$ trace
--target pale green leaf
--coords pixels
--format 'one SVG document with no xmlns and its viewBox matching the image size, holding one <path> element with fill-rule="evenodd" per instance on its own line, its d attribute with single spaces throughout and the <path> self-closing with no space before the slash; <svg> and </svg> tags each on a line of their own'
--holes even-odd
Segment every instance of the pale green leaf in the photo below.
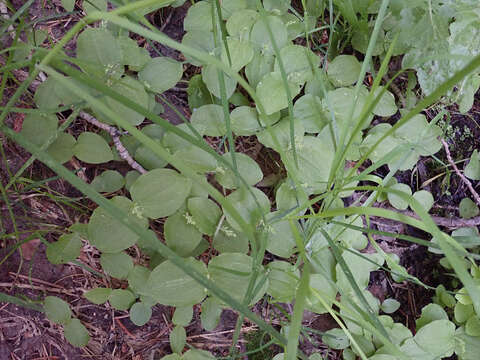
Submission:
<svg viewBox="0 0 480 360">
<path fill-rule="evenodd" d="M 398 310 L 401 304 L 397 300 L 389 298 L 387 299 L 385 299 L 381 305 L 381 308 L 383 312 L 389 314 L 393 313 Z"/>
<path fill-rule="evenodd" d="M 229 293 L 232 297 L 238 301 L 242 301 L 247 291 L 248 286 L 252 273 L 253 259 L 249 256 L 239 253 L 224 253 L 211 259 L 209 263 L 208 268 L 210 279 L 225 291 Z M 257 288 L 257 292 L 253 294 L 252 304 L 256 303 L 264 294 L 268 286 L 268 280 L 266 280 L 261 287 Z M 264 272 L 262 268 L 256 282 L 257 286 L 262 279 Z"/>
<path fill-rule="evenodd" d="M 248 185 L 255 185 L 263 179 L 263 174 L 258 164 L 251 158 L 249 156 L 242 153 L 236 153 L 235 156 L 237 168 L 238 172 L 241 174 Z M 230 189 L 236 189 L 241 185 L 239 180 L 231 168 L 218 168 L 215 175 L 215 179 L 225 188 Z M 231 154 L 227 152 L 221 156 L 232 165 L 232 158 Z"/>
<path fill-rule="evenodd" d="M 164 225 L 164 236 L 168 247 L 169 247 L 179 255 L 183 257 L 188 257 L 198 245 L 202 238 L 202 233 L 198 230 L 192 217 L 189 213 L 182 210 L 168 217 Z"/>
<path fill-rule="evenodd" d="M 223 110 L 221 106 L 216 104 L 208 104 L 194 110 L 191 117 L 191 122 L 194 127 L 202 134 L 210 136 L 222 136 L 226 134 L 226 125 Z"/>
<path fill-rule="evenodd" d="M 459 212 L 461 217 L 465 219 L 469 219 L 478 215 L 480 211 L 477 205 L 469 198 L 463 198 L 460 203 L 459 206 Z"/>
<path fill-rule="evenodd" d="M 236 190 L 226 197 L 235 209 L 246 223 L 252 225 L 258 224 L 264 214 L 268 213 L 270 209 L 270 202 L 265 194 L 260 190 L 256 188 L 250 188 L 250 192 L 244 187 Z M 241 229 L 240 225 L 236 222 L 228 211 L 224 208 L 224 213 L 228 222 L 234 229 L 239 230 Z M 257 206 L 257 201 L 260 206 Z"/>
<path fill-rule="evenodd" d="M 73 150 L 76 142 L 76 140 L 71 134 L 62 132 L 57 135 L 57 137 L 55 140 L 47 149 L 47 153 L 55 159 L 58 162 L 63 164 L 71 159 L 75 155 Z"/>
<path fill-rule="evenodd" d="M 338 328 L 334 328 L 325 332 L 322 337 L 322 342 L 323 342 L 333 349 L 338 350 L 347 348 L 350 344 L 350 340 L 349 339 L 343 330 Z"/>
<path fill-rule="evenodd" d="M 68 342 L 73 345 L 77 347 L 83 347 L 87 345 L 90 339 L 89 333 L 83 324 L 79 320 L 74 318 L 69 323 L 64 326 L 64 335 Z"/>
<path fill-rule="evenodd" d="M 106 211 L 99 207 L 93 212 L 88 225 L 88 233 L 90 243 L 98 248 L 101 252 L 115 253 L 119 252 L 135 244 L 138 239 L 138 235 L 131 230 L 116 219 L 110 216 Z M 132 202 L 128 198 L 117 196 L 110 200 L 115 205 L 122 209 L 132 221 L 145 228 L 147 227 L 148 223 L 147 219 L 139 216 L 133 212 L 135 210 Z"/>
<path fill-rule="evenodd" d="M 84 162 L 94 164 L 98 164 L 106 162 L 113 160 L 113 155 L 111 150 L 108 144 L 100 135 L 90 132 L 83 132 L 79 136 L 75 145 L 73 149 L 74 151 L 74 155 L 80 160 Z"/>
<path fill-rule="evenodd" d="M 112 277 L 119 279 L 126 279 L 129 273 L 133 268 L 133 261 L 130 256 L 123 252 L 117 253 L 103 253 L 100 258 L 100 263 L 103 269 L 106 273 Z"/>
<path fill-rule="evenodd" d="M 119 190 L 124 186 L 125 182 L 124 178 L 118 171 L 114 170 L 107 170 L 95 177 L 91 184 L 94 189 L 99 192 L 115 192 Z"/>
<path fill-rule="evenodd" d="M 216 203 L 207 198 L 199 197 L 193 197 L 188 199 L 187 206 L 188 210 L 193 218 L 194 225 L 203 233 L 212 236 L 216 229 L 219 221 L 222 214 L 221 210 Z"/>
<path fill-rule="evenodd" d="M 361 69 L 361 64 L 354 55 L 339 55 L 328 65 L 327 72 L 328 76 L 330 80 L 334 85 L 338 87 L 351 85 L 357 82 Z"/>
<path fill-rule="evenodd" d="M 221 98 L 220 84 L 219 73 L 218 74 L 219 69 L 214 65 L 209 64 L 202 68 L 202 79 L 205 84 L 210 92 L 217 98 Z M 237 81 L 226 74 L 224 74 L 225 90 L 226 97 L 230 98 L 235 91 L 237 85 Z"/>
<path fill-rule="evenodd" d="M 131 291 L 122 289 L 116 289 L 111 291 L 111 293 L 108 299 L 109 302 L 112 307 L 117 310 L 127 310 L 131 307 L 135 300 L 135 297 Z"/>
<path fill-rule="evenodd" d="M 142 326 L 146 324 L 150 319 L 152 314 L 152 309 L 149 305 L 142 302 L 138 302 L 134 304 L 131 306 L 129 314 L 130 315 L 130 319 L 134 324 L 138 326 Z"/>
<path fill-rule="evenodd" d="M 157 93 L 161 93 L 175 86 L 181 78 L 183 74 L 183 68 L 182 64 L 170 58 L 164 57 L 158 57 L 150 60 L 138 74 L 139 80 L 142 81 L 146 88 Z"/>
<path fill-rule="evenodd" d="M 264 108 L 267 115 L 269 115 L 288 107 L 288 102 L 287 95 L 282 77 L 279 72 L 273 72 L 265 75 L 258 83 L 256 90 L 259 100 Z M 288 85 L 290 90 L 290 94 L 292 98 L 298 94 L 300 90 L 299 86 L 292 82 L 288 81 Z"/>
<path fill-rule="evenodd" d="M 57 297 L 53 296 L 47 296 L 44 300 L 43 306 L 44 306 L 45 313 L 48 319 L 53 322 L 57 324 L 67 324 L 71 319 L 72 313 L 68 304 L 63 300 Z"/>
<path fill-rule="evenodd" d="M 65 234 L 61 236 L 56 242 L 49 243 L 46 250 L 46 254 L 49 261 L 53 264 L 64 264 L 72 261 L 76 259 L 80 254 L 82 246 L 82 242 L 79 235 L 76 232 L 71 234 Z"/>
<path fill-rule="evenodd" d="M 402 183 L 398 183 L 391 186 L 392 187 L 390 188 L 403 193 L 407 196 L 402 197 L 394 193 L 389 192 L 387 195 L 389 201 L 392 206 L 399 210 L 406 210 L 408 206 L 408 200 L 407 202 L 408 197 L 412 195 L 411 188 L 407 185 Z"/>
<path fill-rule="evenodd" d="M 480 180 L 480 156 L 479 151 L 475 149 L 471 156 L 470 160 L 469 162 L 465 168 L 464 172 L 465 176 L 472 180 Z"/>
<path fill-rule="evenodd" d="M 24 136 L 28 141 L 40 147 L 56 134 L 57 127 L 58 121 L 56 117 L 50 115 L 46 116 L 35 113 L 33 114 L 29 114 L 24 118 L 20 134 Z"/>
<path fill-rule="evenodd" d="M 205 288 L 185 273 L 171 262 L 167 260 L 156 267 L 150 275 L 145 287 L 145 294 L 152 297 L 161 304 L 172 306 L 192 306 L 202 301 L 206 295 Z M 184 259 L 189 265 L 194 267 L 198 272 L 206 276 L 207 272 L 205 264 L 192 258 Z"/>
<path fill-rule="evenodd" d="M 183 307 L 177 307 L 172 318 L 172 321 L 174 325 L 188 326 L 192 320 L 193 314 L 193 307 L 191 306 L 187 306 Z"/>
<path fill-rule="evenodd" d="M 213 331 L 219 324 L 220 318 L 222 312 L 222 308 L 220 304 L 216 299 L 212 297 L 208 297 L 202 304 L 201 310 L 202 309 L 200 317 L 202 326 L 205 330 L 209 331 Z"/>
<path fill-rule="evenodd" d="M 192 181 L 173 170 L 169 169 L 155 169 L 145 174 L 141 175 L 131 186 L 130 191 L 132 198 L 140 213 L 146 216 L 154 219 L 168 216 L 176 212 L 184 202 L 190 192 Z"/>
<path fill-rule="evenodd" d="M 184 327 L 182 326 L 176 325 L 170 333 L 169 337 L 170 345 L 171 349 L 176 353 L 182 353 L 184 348 L 186 344 L 186 332 Z"/>
<path fill-rule="evenodd" d="M 98 305 L 103 304 L 107 301 L 112 291 L 112 289 L 108 288 L 95 288 L 88 291 L 84 294 L 84 297 L 91 302 Z"/>
</svg>

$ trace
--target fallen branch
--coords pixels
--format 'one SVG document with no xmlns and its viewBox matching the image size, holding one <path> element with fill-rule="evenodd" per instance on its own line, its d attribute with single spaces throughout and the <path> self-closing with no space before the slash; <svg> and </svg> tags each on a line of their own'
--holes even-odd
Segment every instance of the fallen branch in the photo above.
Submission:
<svg viewBox="0 0 480 360">
<path fill-rule="evenodd" d="M 451 156 L 450 151 L 448 145 L 444 139 L 440 137 L 440 140 L 442 143 L 446 153 L 447 159 L 451 166 L 452 166 L 456 173 L 466 185 L 473 196 L 478 206 L 480 206 L 480 197 L 473 187 L 472 183 L 462 174 L 456 165 Z"/>
<path fill-rule="evenodd" d="M 147 172 L 139 163 L 134 160 L 127 150 L 120 141 L 120 137 L 122 134 L 117 128 L 101 122 L 96 119 L 96 118 L 85 112 L 80 112 L 78 116 L 85 120 L 91 124 L 99 128 L 104 130 L 109 133 L 118 152 L 120 157 L 126 161 L 133 169 L 143 174 Z"/>
</svg>

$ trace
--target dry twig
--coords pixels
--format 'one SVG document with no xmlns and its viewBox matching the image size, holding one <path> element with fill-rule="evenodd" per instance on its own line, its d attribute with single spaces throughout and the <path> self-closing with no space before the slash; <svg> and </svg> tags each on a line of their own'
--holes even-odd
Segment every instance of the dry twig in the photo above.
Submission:
<svg viewBox="0 0 480 360">
<path fill-rule="evenodd" d="M 444 139 L 440 137 L 440 140 L 442 143 L 445 150 L 448 161 L 453 168 L 456 173 L 466 185 L 473 196 L 478 206 L 480 206 L 480 197 L 473 187 L 472 183 L 462 174 L 456 165 L 451 156 L 451 154 L 448 145 Z"/>
</svg>

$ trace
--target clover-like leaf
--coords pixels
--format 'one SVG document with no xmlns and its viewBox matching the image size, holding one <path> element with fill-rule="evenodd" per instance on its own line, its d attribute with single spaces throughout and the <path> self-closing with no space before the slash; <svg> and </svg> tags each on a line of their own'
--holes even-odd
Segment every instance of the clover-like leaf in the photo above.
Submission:
<svg viewBox="0 0 480 360">
<path fill-rule="evenodd" d="M 395 98 L 393 94 L 387 90 L 386 90 L 373 110 L 373 113 L 378 116 L 387 117 L 393 116 L 398 110 L 395 102 Z M 375 96 L 379 96 L 382 89 L 380 86 L 375 92 Z"/>
<path fill-rule="evenodd" d="M 385 313 L 389 314 L 393 313 L 398 310 L 401 304 L 397 300 L 389 298 L 384 300 L 381 306 L 382 311 Z"/>
<path fill-rule="evenodd" d="M 405 196 L 401 196 L 395 193 L 389 192 L 387 195 L 388 199 L 392 206 L 399 210 L 406 210 L 409 204 L 408 201 L 408 197 L 412 195 L 411 188 L 407 185 L 402 183 L 398 183 L 391 186 L 390 188 L 397 191 L 401 192 L 405 194 Z"/>
<path fill-rule="evenodd" d="M 432 194 L 429 192 L 425 190 L 418 190 L 420 191 L 416 191 L 413 195 L 413 198 L 419 202 L 427 212 L 431 209 L 434 203 L 434 199 Z"/>
<path fill-rule="evenodd" d="M 228 51 L 228 55 L 225 47 L 222 48 L 221 60 L 226 64 L 230 66 L 235 72 L 237 72 L 250 62 L 253 58 L 254 54 L 254 50 L 248 41 L 244 41 L 233 38 L 228 38 L 227 41 Z"/>
<path fill-rule="evenodd" d="M 184 327 L 182 326 L 176 325 L 172 331 L 171 331 L 169 336 L 170 346 L 172 350 L 176 353 L 182 353 L 184 346 L 185 348 L 186 342 L 186 332 Z"/>
<path fill-rule="evenodd" d="M 274 218 L 280 216 L 280 212 L 269 213 L 266 217 L 267 221 L 273 222 L 267 226 L 267 234 L 266 239 L 267 243 L 266 248 L 269 252 L 277 256 L 285 258 L 289 258 L 294 252 L 294 248 L 296 247 L 296 241 L 295 243 L 294 233 L 288 220 L 277 220 Z"/>
<path fill-rule="evenodd" d="M 222 136 L 226 134 L 226 124 L 222 107 L 216 104 L 208 104 L 194 110 L 191 117 L 191 122 L 194 127 L 201 133 L 210 136 Z"/>
<path fill-rule="evenodd" d="M 338 350 L 347 348 L 350 344 L 350 340 L 346 334 L 342 329 L 335 328 L 325 332 L 322 337 L 322 342 L 323 342 L 333 349 Z"/>
<path fill-rule="evenodd" d="M 192 320 L 193 314 L 193 307 L 191 306 L 187 306 L 183 307 L 176 307 L 172 320 L 173 324 L 178 325 L 185 326 L 185 327 L 189 325 Z M 202 312 L 203 314 L 203 310 L 202 308 Z"/>
<path fill-rule="evenodd" d="M 111 76 L 117 79 L 124 73 L 122 64 L 123 56 L 122 50 L 116 39 L 110 31 L 103 27 L 99 28 L 89 27 L 84 30 L 78 37 L 77 42 L 77 59 L 80 60 L 81 67 L 92 75 L 96 75 L 103 78 Z M 87 7 L 93 8 L 85 1 L 84 6 L 88 13 Z M 106 1 L 101 0 L 105 5 L 106 11 Z"/>
<path fill-rule="evenodd" d="M 287 303 L 292 301 L 295 295 L 297 286 L 300 276 L 300 271 L 291 264 L 284 261 L 273 261 L 268 264 L 268 271 L 269 286 L 267 290 L 268 294 L 273 297 L 274 301 L 283 302 Z"/>
<path fill-rule="evenodd" d="M 294 117 L 300 120 L 305 128 L 305 132 L 310 133 L 319 133 L 326 124 L 328 124 L 330 117 L 329 111 L 319 97 L 311 94 L 307 94 L 297 99 L 293 107 Z"/>
<path fill-rule="evenodd" d="M 190 7 L 184 20 L 183 25 L 185 31 L 212 31 L 213 27 L 212 22 L 212 12 L 210 3 L 201 2 L 197 2 L 192 6 Z"/>
<path fill-rule="evenodd" d="M 220 70 L 214 65 L 210 64 L 203 67 L 202 70 L 202 79 L 208 89 L 215 97 L 220 98 L 222 97 L 221 91 L 219 73 Z M 235 91 L 238 82 L 227 74 L 223 74 L 224 81 L 225 85 L 225 94 L 227 98 L 230 98 Z"/>
<path fill-rule="evenodd" d="M 241 39 L 248 39 L 250 31 L 253 26 L 256 22 L 260 14 L 256 11 L 251 9 L 244 9 L 235 12 L 229 17 L 226 23 L 226 28 L 230 36 L 235 36 Z"/>
<path fill-rule="evenodd" d="M 267 24 L 268 23 L 275 42 L 278 49 L 282 49 L 288 42 L 288 33 L 285 24 L 276 16 L 267 16 L 267 17 L 258 19 L 256 23 L 254 24 L 250 34 L 250 40 L 258 50 L 265 54 L 274 54 L 273 44 L 268 31 Z"/>
<path fill-rule="evenodd" d="M 288 81 L 294 84 L 302 85 L 307 81 L 313 78 L 314 74 L 314 69 L 320 65 L 320 58 L 307 48 L 299 45 L 287 45 L 280 50 L 280 54 L 287 77 Z M 274 71 L 280 73 L 280 66 L 277 58 L 274 67 Z"/>
</svg>

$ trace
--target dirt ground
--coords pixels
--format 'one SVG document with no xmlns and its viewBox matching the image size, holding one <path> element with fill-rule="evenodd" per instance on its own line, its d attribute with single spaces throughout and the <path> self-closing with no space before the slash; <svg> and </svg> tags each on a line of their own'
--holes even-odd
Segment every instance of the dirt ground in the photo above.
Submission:
<svg viewBox="0 0 480 360">
<path fill-rule="evenodd" d="M 39 239 L 31 241 L 21 248 L 23 255 L 11 249 L 17 243 L 37 233 L 47 241 L 55 241 L 64 229 L 77 222 L 85 223 L 95 206 L 67 183 L 55 177 L 53 172 L 37 161 L 24 172 L 23 178 L 34 180 L 51 179 L 40 186 L 29 189 L 27 180 L 18 184 L 17 192 L 7 192 L 9 203 L 0 198 L 0 235 L 14 234 L 18 236 L 0 236 L 0 292 L 36 302 L 48 295 L 60 296 L 70 304 L 74 313 L 86 326 L 92 338 L 88 346 L 82 349 L 75 348 L 65 341 L 60 328 L 47 320 L 43 313 L 0 301 L 0 360 L 69 359 L 127 359 L 131 360 L 158 359 L 170 352 L 169 341 L 173 308 L 155 305 L 152 319 L 144 327 L 138 327 L 129 321 L 128 312 L 114 310 L 107 305 L 96 306 L 82 297 L 85 290 L 98 286 L 122 285 L 109 278 L 95 275 L 92 271 L 101 271 L 98 251 L 85 242 L 81 255 L 76 264 L 53 265 L 46 259 L 44 243 Z M 370 291 L 381 300 L 392 296 L 403 304 L 395 317 L 413 330 L 422 306 L 430 301 L 432 293 L 409 283 L 395 284 L 382 270 L 371 274 Z M 477 101 L 468 115 L 461 115 L 452 110 L 448 141 L 454 158 L 468 158 L 474 148 L 480 148 L 480 100 L 477 93 Z M 382 245 L 400 256 L 401 262 L 411 274 L 416 276 L 428 285 L 435 286 L 443 280 L 436 272 L 436 257 L 424 248 L 406 242 L 383 239 Z M 196 306 L 193 321 L 187 328 L 188 343 L 198 348 L 212 351 L 220 356 L 228 353 L 237 316 L 233 311 L 224 311 L 219 327 L 210 334 L 201 329 L 199 316 L 200 308 Z M 430 183 L 429 188 L 436 196 L 434 214 L 441 216 L 458 216 L 458 203 L 469 193 L 464 184 L 454 175 L 447 175 Z M 189 5 L 188 1 L 184 6 L 149 15 L 152 23 L 175 40 L 181 40 L 183 33 L 183 19 Z M 5 186 L 11 177 L 29 158 L 29 154 L 0 134 L 0 139 L 9 170 L 4 160 L 0 162 L 0 180 Z M 275 166 L 275 154 L 267 151 L 251 138 L 240 138 L 237 147 L 257 160 L 265 174 L 275 176 L 283 171 Z M 416 171 L 400 173 L 396 178 L 416 189 L 443 170 L 429 158 L 421 159 Z M 38 23 L 55 39 L 60 39 L 79 17 L 73 17 Z M 46 2 L 38 0 L 31 8 L 29 16 L 32 20 L 62 12 L 59 1 Z M 319 331 L 325 331 L 336 326 L 330 316 L 307 314 L 305 320 L 307 325 Z M 166 96 L 186 117 L 190 115 L 186 93 L 180 89 L 167 91 Z M 379 230 L 399 232 L 429 239 L 411 228 L 385 221 L 375 224 Z M 248 350 L 248 342 L 258 335 L 255 325 L 245 321 L 242 330 L 241 351 Z M 322 344 L 305 342 L 302 346 L 307 353 L 320 350 L 331 359 L 337 359 L 340 354 L 331 352 Z M 149 48 L 150 52 L 181 59 L 182 54 L 157 44 L 155 49 Z M 177 115 L 165 105 L 164 117 L 174 124 L 181 122 Z M 261 303 L 254 308 L 256 312 L 267 318 L 273 309 Z M 100 168 L 88 165 L 84 175 L 91 181 Z M 6 121 L 13 127 L 22 120 L 21 114 L 12 114 Z M 81 166 L 75 160 L 66 165 L 73 170 Z M 26 106 L 32 101 L 26 96 L 19 105 Z M 24 3 L 20 0 L 13 0 L 13 4 L 18 7 Z M 266 195 L 273 196 L 271 188 L 265 187 Z M 80 122 L 73 126 L 83 129 L 86 125 Z M 445 161 L 443 149 L 437 156 Z M 267 357 L 279 350 L 272 347 L 270 355 L 261 355 Z M 426 114 L 432 119 L 435 114 L 433 110 Z M 10 95 L 14 90 L 13 86 L 5 92 Z M 193 68 L 187 70 L 191 75 L 197 70 Z M 382 176 L 385 169 L 380 169 L 377 174 Z M 116 163 L 111 167 L 122 171 Z M 137 254 L 137 261 L 144 261 Z M 3 98 L 2 105 L 9 99 Z"/>
</svg>

